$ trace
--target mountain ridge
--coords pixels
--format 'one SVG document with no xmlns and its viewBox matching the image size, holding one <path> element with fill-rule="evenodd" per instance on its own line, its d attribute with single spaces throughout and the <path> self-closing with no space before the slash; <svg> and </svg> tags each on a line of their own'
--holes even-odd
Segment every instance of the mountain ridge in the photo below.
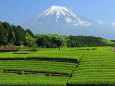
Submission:
<svg viewBox="0 0 115 86">
<path fill-rule="evenodd" d="M 70 10 L 65 7 L 60 6 L 56 6 L 54 5 L 52 6 L 43 12 L 44 13 L 39 14 L 29 21 L 25 22 L 22 26 L 22 27 L 27 28 L 28 28 L 32 31 L 34 32 L 32 33 L 50 34 L 54 34 L 67 35 L 77 35 L 94 36 L 101 37 L 109 39 L 114 39 L 114 32 L 115 32 L 114 28 L 111 27 L 111 31 L 110 32 L 110 28 L 105 27 L 104 25 L 100 25 L 97 23 L 90 21 L 86 18 L 82 17 L 78 15 L 77 15 Z M 104 32 L 106 33 L 103 33 Z"/>
</svg>

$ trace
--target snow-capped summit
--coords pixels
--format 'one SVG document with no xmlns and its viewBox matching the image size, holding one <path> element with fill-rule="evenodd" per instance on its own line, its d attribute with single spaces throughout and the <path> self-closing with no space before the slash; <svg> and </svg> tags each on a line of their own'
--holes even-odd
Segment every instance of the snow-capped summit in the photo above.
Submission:
<svg viewBox="0 0 115 86">
<path fill-rule="evenodd" d="M 79 16 L 75 14 L 71 11 L 65 7 L 58 6 L 54 6 L 54 5 L 48 9 L 41 14 L 42 16 L 45 15 L 43 16 L 47 16 L 51 15 L 49 16 L 56 15 L 56 23 L 60 17 L 60 16 L 64 16 L 65 17 L 65 21 L 68 23 L 71 23 L 75 26 L 80 25 L 89 26 L 91 23 L 85 20 L 80 19 L 80 17 Z"/>
<path fill-rule="evenodd" d="M 56 33 L 60 34 L 64 32 L 65 34 L 65 31 L 72 29 L 70 28 L 75 28 L 81 26 L 86 27 L 91 25 L 91 22 L 84 18 L 77 15 L 70 10 L 65 7 L 59 6 L 53 6 L 55 5 L 52 6 L 43 12 L 44 13 L 39 14 L 35 17 L 29 21 L 28 20 L 25 24 L 21 25 L 25 28 L 29 28 L 36 33 L 38 32 L 43 33 Z M 71 33 L 70 31 L 69 33 Z"/>
<path fill-rule="evenodd" d="M 74 13 L 70 10 L 65 7 L 59 6 L 53 6 L 49 8 L 43 12 L 44 13 L 39 14 L 30 20 L 26 22 L 21 26 L 24 28 L 29 28 L 34 33 L 51 34 L 69 35 L 81 35 L 90 36 L 88 35 L 93 36 L 98 36 L 106 38 L 114 38 L 115 36 L 115 29 L 113 28 L 111 28 L 111 29 L 101 25 L 101 27 L 98 23 L 92 22 L 87 19 L 83 17 L 81 17 L 75 13 Z"/>
<path fill-rule="evenodd" d="M 57 17 L 57 19 L 58 19 L 60 15 L 66 16 L 65 15 L 71 16 L 69 15 L 71 15 L 75 17 L 77 16 L 70 11 L 70 10 L 65 7 L 57 6 L 53 6 L 51 7 L 47 10 L 44 12 L 43 11 L 43 15 L 48 16 L 46 15 L 50 15 L 50 16 L 54 14 L 55 13 Z"/>
</svg>

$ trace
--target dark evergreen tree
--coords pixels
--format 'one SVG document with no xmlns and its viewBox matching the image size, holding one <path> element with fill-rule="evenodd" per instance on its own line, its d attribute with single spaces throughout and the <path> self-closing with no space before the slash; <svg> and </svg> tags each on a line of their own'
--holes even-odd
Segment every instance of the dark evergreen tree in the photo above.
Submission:
<svg viewBox="0 0 115 86">
<path fill-rule="evenodd" d="M 8 35 L 2 23 L 0 21 L 0 45 L 6 45 L 8 40 L 7 39 L 7 35 Z"/>
<path fill-rule="evenodd" d="M 24 29 L 20 26 L 18 25 L 14 30 L 16 38 L 16 45 L 23 45 L 25 40 L 25 34 L 26 34 Z"/>
<path fill-rule="evenodd" d="M 34 37 L 34 35 L 31 30 L 30 32 L 30 29 L 26 29 L 26 32 L 29 33 L 30 36 Z"/>
</svg>

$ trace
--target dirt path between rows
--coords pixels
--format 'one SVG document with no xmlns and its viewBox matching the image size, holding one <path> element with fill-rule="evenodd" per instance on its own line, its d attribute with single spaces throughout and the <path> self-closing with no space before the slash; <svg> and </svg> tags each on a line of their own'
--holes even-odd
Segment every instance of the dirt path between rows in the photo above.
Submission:
<svg viewBox="0 0 115 86">
<path fill-rule="evenodd" d="M 115 52 L 115 48 L 111 48 L 113 49 L 109 51 L 111 51 Z"/>
<path fill-rule="evenodd" d="M 43 74 L 47 76 L 57 76 L 70 77 L 70 75 L 68 74 L 55 73 L 51 73 L 43 72 L 36 72 L 26 71 L 22 71 L 10 70 L 0 70 L 0 72 L 5 73 L 15 73 L 20 75 L 31 74 Z"/>
<path fill-rule="evenodd" d="M 51 58 L 25 58 L 27 59 L 23 58 L 7 58 L 9 59 L 5 58 L 0 58 L 0 61 L 10 61 L 14 60 L 12 61 L 17 60 L 22 60 L 35 61 L 46 61 L 59 62 L 63 62 L 74 63 L 78 63 L 76 64 L 80 63 L 75 59 L 57 59 L 53 58 L 55 59 Z"/>
</svg>

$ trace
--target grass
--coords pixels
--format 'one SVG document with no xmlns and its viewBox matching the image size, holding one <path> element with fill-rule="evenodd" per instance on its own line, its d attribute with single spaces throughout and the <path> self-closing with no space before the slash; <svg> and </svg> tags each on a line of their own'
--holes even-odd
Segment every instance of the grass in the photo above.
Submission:
<svg viewBox="0 0 115 86">
<path fill-rule="evenodd" d="M 46 76 L 42 74 L 28 74 L 20 75 L 13 73 L 0 73 L 0 85 L 16 85 L 31 86 L 35 85 L 36 86 L 40 85 L 45 86 L 64 86 L 68 85 L 72 86 L 86 85 L 91 85 L 89 86 L 97 85 L 95 86 L 104 85 L 115 85 L 115 52 L 109 51 L 114 47 L 81 47 L 77 48 L 62 48 L 60 52 L 58 49 L 59 48 L 52 49 L 54 48 L 39 48 L 38 51 L 18 51 L 14 52 L 0 53 L 0 69 L 2 70 L 6 70 L 33 71 L 51 73 L 72 74 L 72 77 L 56 76 Z M 75 63 L 63 62 L 59 62 L 47 61 L 47 59 L 52 59 L 65 60 L 75 60 L 79 62 L 80 60 L 80 63 L 79 64 Z M 26 60 L 29 58 L 39 58 L 44 59 L 44 61 Z M 14 59 L 15 58 L 20 60 L 12 60 L 10 59 Z M 6 60 L 1 60 L 3 59 L 8 59 Z M 23 53 L 27 53 L 28 54 L 23 54 Z M 78 66 L 77 68 L 75 67 Z"/>
<path fill-rule="evenodd" d="M 39 51 L 33 52 L 35 51 L 20 51 L 12 52 L 0 53 L 0 60 L 1 58 L 0 65 L 0 69 L 3 70 L 16 70 L 23 71 L 21 70 L 28 71 L 34 71 L 39 72 L 54 73 L 67 74 L 71 74 L 75 68 L 77 64 L 78 63 L 61 62 L 43 61 L 37 61 L 25 60 L 28 58 L 33 58 L 54 59 L 63 59 L 61 60 L 68 59 L 72 59 L 79 60 L 83 54 L 85 52 L 76 50 L 76 48 L 65 48 L 61 50 L 61 52 L 57 49 L 49 49 L 45 48 L 43 49 L 41 48 L 37 50 Z M 66 86 L 67 81 L 71 78 L 70 77 L 56 76 L 47 76 L 39 74 L 30 74 L 20 75 L 13 73 L 0 73 L 0 85 L 18 85 L 29 86 L 33 85 L 52 86 Z M 11 59 L 15 59 L 13 58 L 19 59 L 19 58 L 23 60 L 11 60 Z M 28 53 L 26 54 L 20 54 L 22 53 Z M 7 59 L 7 60 L 3 60 L 3 59 Z M 9 58 L 10 60 L 8 60 Z M 17 54 L 14 54 L 15 53 Z"/>
<path fill-rule="evenodd" d="M 47 50 L 47 48 L 41 49 L 43 48 L 39 49 L 39 50 L 35 52 L 36 51 L 22 51 L 12 52 L 0 53 L 0 59 L 21 59 L 36 58 L 44 58 L 48 59 L 46 58 L 55 59 L 62 59 L 67 60 L 65 59 L 70 60 L 71 59 L 79 61 L 79 60 L 83 54 L 84 53 L 81 49 L 81 52 L 79 49 L 79 51 L 75 49 L 77 48 L 66 48 L 62 49 L 61 53 L 56 47 L 56 49 L 52 49 L 48 48 Z M 17 54 L 19 55 L 13 53 L 28 53 L 26 54 Z"/>
<path fill-rule="evenodd" d="M 114 80 L 115 74 L 115 53 L 108 50 L 111 48 L 97 48 L 97 50 L 93 51 L 94 50 L 90 50 L 85 53 L 85 56 L 86 57 L 82 58 L 81 62 L 76 70 L 73 75 L 73 76 L 69 82 L 69 85 L 115 85 L 115 78 Z"/>
<path fill-rule="evenodd" d="M 52 76 L 47 76 L 39 74 L 35 75 L 37 74 L 23 75 L 19 75 L 11 73 L 0 73 L 0 85 L 3 86 L 7 86 L 5 85 L 12 86 L 17 86 L 15 85 L 22 86 L 42 86 L 40 85 L 45 86 L 49 86 L 47 85 L 52 86 L 66 86 L 66 83 L 69 78 L 70 77 L 66 77 Z"/>
<path fill-rule="evenodd" d="M 57 62 L 43 61 L 32 61 L 22 60 L 18 60 L 10 61 L 12 60 L 8 61 L 0 61 L 0 69 L 3 70 L 8 70 L 23 71 L 38 72 L 45 73 L 43 72 L 50 73 L 56 73 L 65 74 L 69 74 L 70 75 L 76 66 L 78 64 L 74 63 L 70 63 L 62 62 Z"/>
</svg>

